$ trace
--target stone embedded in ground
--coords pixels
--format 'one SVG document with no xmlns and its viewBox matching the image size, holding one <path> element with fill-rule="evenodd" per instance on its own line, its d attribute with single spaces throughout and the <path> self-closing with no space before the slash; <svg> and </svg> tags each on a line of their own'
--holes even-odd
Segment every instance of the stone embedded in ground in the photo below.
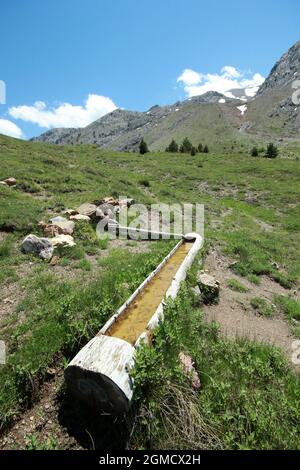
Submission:
<svg viewBox="0 0 300 470">
<path fill-rule="evenodd" d="M 0 182 L 3 185 L 11 186 L 15 186 L 17 183 L 16 179 L 12 177 L 11 177 L 9 178 L 8 178 Z"/>
<path fill-rule="evenodd" d="M 199 288 L 201 292 L 202 298 L 204 304 L 209 304 L 217 302 L 219 296 L 220 284 L 214 277 L 205 273 L 200 273 L 198 276 L 197 281 Z"/>
<path fill-rule="evenodd" d="M 52 247 L 63 246 L 69 246 L 71 247 L 76 245 L 76 244 L 72 236 L 68 235 L 60 234 L 55 237 L 50 239 L 49 241 L 51 242 Z"/>
<path fill-rule="evenodd" d="M 183 371 L 184 375 L 190 379 L 193 387 L 196 390 L 200 389 L 201 384 L 199 376 L 197 372 L 194 367 L 194 363 L 191 357 L 191 356 L 188 355 L 182 352 L 180 352 L 178 357 L 179 357 L 180 364 Z"/>
<path fill-rule="evenodd" d="M 43 259 L 51 259 L 53 254 L 53 247 L 49 239 L 45 238 L 40 238 L 33 234 L 28 234 L 30 235 L 26 236 L 21 245 L 21 248 L 23 252 L 28 253 L 32 253 L 37 255 Z"/>
<path fill-rule="evenodd" d="M 97 206 L 94 204 L 87 203 L 83 204 L 76 209 L 79 214 L 84 215 L 91 217 L 94 217 L 96 214 Z"/>
<path fill-rule="evenodd" d="M 58 264 L 59 264 L 60 260 L 61 259 L 57 256 L 53 256 L 52 259 L 51 259 L 49 264 L 52 266 L 54 266 Z"/>
<path fill-rule="evenodd" d="M 89 216 L 81 214 L 75 214 L 70 216 L 70 220 L 75 221 L 86 221 L 88 222 L 92 219 Z"/>
<path fill-rule="evenodd" d="M 4 182 L 9 186 L 13 186 L 17 184 L 17 182 L 15 178 L 11 177 L 4 180 Z"/>
</svg>

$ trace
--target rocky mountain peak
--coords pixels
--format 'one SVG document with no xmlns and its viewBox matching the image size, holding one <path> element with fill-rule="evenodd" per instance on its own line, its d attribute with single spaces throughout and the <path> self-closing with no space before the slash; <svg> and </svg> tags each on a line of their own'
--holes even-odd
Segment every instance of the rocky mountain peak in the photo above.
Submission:
<svg viewBox="0 0 300 470">
<path fill-rule="evenodd" d="M 300 41 L 299 41 L 291 47 L 276 63 L 271 70 L 269 75 L 258 91 L 258 95 L 261 95 L 274 89 L 282 89 L 289 85 L 292 81 L 300 78 Z"/>
</svg>

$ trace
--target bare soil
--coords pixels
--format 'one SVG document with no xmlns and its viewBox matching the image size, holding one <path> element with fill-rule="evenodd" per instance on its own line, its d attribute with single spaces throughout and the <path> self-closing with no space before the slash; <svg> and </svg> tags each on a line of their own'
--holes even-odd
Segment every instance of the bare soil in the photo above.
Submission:
<svg viewBox="0 0 300 470">
<path fill-rule="evenodd" d="M 204 306 L 205 316 L 208 322 L 217 321 L 220 325 L 221 333 L 228 338 L 245 337 L 258 341 L 275 345 L 281 348 L 292 366 L 291 359 L 292 351 L 291 344 L 295 339 L 291 333 L 290 326 L 282 313 L 277 309 L 273 317 L 265 317 L 257 314 L 250 303 L 251 299 L 255 297 L 263 298 L 272 303 L 274 294 L 282 294 L 286 295 L 291 294 L 291 290 L 286 290 L 267 276 L 262 276 L 260 285 L 254 285 L 246 279 L 235 275 L 230 268 L 231 260 L 221 255 L 218 251 L 215 250 L 210 252 L 205 261 L 205 270 L 220 282 L 220 294 L 218 304 L 206 306 Z M 231 279 L 235 279 L 249 289 L 246 293 L 237 292 L 229 288 L 227 283 Z M 295 298 L 299 297 L 298 293 L 293 292 Z"/>
</svg>

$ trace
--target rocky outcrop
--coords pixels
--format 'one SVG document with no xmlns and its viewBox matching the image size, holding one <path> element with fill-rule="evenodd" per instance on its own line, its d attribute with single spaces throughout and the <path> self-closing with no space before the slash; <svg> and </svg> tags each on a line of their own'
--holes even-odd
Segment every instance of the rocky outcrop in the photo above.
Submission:
<svg viewBox="0 0 300 470">
<path fill-rule="evenodd" d="M 270 74 L 260 88 L 258 92 L 258 96 L 262 95 L 269 92 L 274 89 L 280 89 L 284 88 L 288 85 L 293 81 L 300 78 L 300 41 L 299 41 L 289 49 L 280 59 L 274 66 L 271 70 Z"/>
</svg>

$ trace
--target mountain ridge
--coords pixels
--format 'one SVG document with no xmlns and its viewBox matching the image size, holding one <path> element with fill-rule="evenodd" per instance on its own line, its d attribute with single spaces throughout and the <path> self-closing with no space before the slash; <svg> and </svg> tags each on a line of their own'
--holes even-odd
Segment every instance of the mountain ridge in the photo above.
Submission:
<svg viewBox="0 0 300 470">
<path fill-rule="evenodd" d="M 263 141 L 267 139 L 281 140 L 287 138 L 299 138 L 300 121 L 299 108 L 292 101 L 292 82 L 300 77 L 300 40 L 278 59 L 272 68 L 267 78 L 254 97 L 246 97 L 244 91 L 239 89 L 223 94 L 213 91 L 165 106 L 156 105 L 144 112 L 124 110 L 119 108 L 95 121 L 84 128 L 62 128 L 52 129 L 30 140 L 48 143 L 76 145 L 81 144 L 95 144 L 102 147 L 120 151 L 137 151 L 141 137 L 145 139 L 152 150 L 163 150 L 172 138 L 179 141 L 187 135 L 195 144 L 203 140 L 215 148 L 238 141 L 242 146 L 254 140 Z"/>
</svg>

